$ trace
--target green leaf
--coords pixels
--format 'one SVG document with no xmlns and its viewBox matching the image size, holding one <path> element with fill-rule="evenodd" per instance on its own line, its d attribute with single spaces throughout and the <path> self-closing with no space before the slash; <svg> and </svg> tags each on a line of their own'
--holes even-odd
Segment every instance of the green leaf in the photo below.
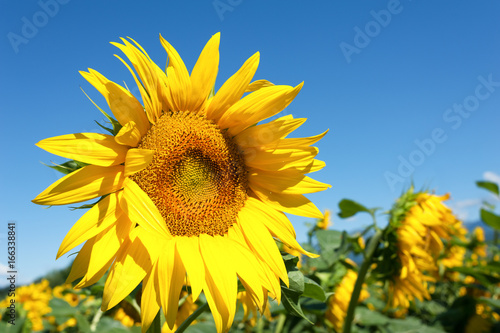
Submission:
<svg viewBox="0 0 500 333">
<path fill-rule="evenodd" d="M 355 215 L 356 213 L 361 212 L 366 212 L 372 215 L 376 210 L 377 209 L 369 209 L 362 205 L 352 200 L 348 199 L 344 199 L 340 201 L 338 205 L 341 211 L 337 215 L 342 218 L 347 218 Z"/>
<path fill-rule="evenodd" d="M 101 127 L 103 129 L 110 133 L 111 135 L 115 135 L 114 130 L 104 126 L 98 122 L 96 121 L 95 121 L 97 125 Z"/>
<path fill-rule="evenodd" d="M 307 277 L 304 277 L 304 291 L 302 295 L 303 297 L 307 297 L 312 298 L 318 300 L 322 302 L 325 302 L 327 298 L 325 292 L 321 286 L 313 280 Z"/>
<path fill-rule="evenodd" d="M 341 245 L 342 241 L 342 232 L 335 230 L 316 230 L 316 236 L 322 253 L 326 255 L 330 255 L 332 251 L 336 249 Z"/>
<path fill-rule="evenodd" d="M 439 328 L 428 326 L 424 324 L 418 319 L 414 317 L 409 317 L 405 319 L 391 319 L 387 328 L 392 332 L 416 332 L 437 333 L 444 333 L 445 331 Z"/>
<path fill-rule="evenodd" d="M 500 299 L 495 299 L 483 297 L 481 297 L 477 300 L 480 301 L 478 302 L 485 303 L 490 306 L 494 308 L 500 309 Z"/>
<path fill-rule="evenodd" d="M 298 317 L 305 319 L 308 323 L 313 324 L 304 314 L 300 305 L 300 297 L 301 293 L 295 291 L 290 289 L 283 285 L 281 286 L 282 293 L 282 297 L 281 301 L 286 310 L 291 314 Z"/>
<path fill-rule="evenodd" d="M 51 162 L 55 165 L 45 165 L 62 173 L 66 175 L 82 167 L 88 165 L 85 163 L 73 160 L 71 160 L 62 164 L 58 164 Z"/>
<path fill-rule="evenodd" d="M 72 317 L 77 313 L 77 309 L 76 308 L 69 305 L 65 300 L 58 298 L 53 298 L 49 301 L 49 305 L 52 310 L 49 314 L 56 317 L 60 316 L 61 317 Z"/>
<path fill-rule="evenodd" d="M 86 318 L 80 313 L 75 314 L 75 318 L 77 321 L 79 332 L 86 333 L 92 332 L 91 331 L 90 324 Z"/>
<path fill-rule="evenodd" d="M 305 288 L 304 285 L 304 275 L 298 270 L 294 270 L 296 271 L 292 271 L 288 272 L 289 284 L 289 289 L 301 294 L 303 293 Z"/>
<path fill-rule="evenodd" d="M 497 215 L 487 210 L 483 209 L 481 209 L 480 216 L 481 214 L 481 219 L 487 224 L 493 228 L 497 230 L 500 230 L 500 216 Z"/>
<path fill-rule="evenodd" d="M 215 325 L 213 324 L 208 323 L 204 322 L 200 322 L 192 325 L 187 328 L 184 332 L 189 333 L 212 333 L 216 331 Z"/>
<path fill-rule="evenodd" d="M 498 197 L 500 194 L 499 187 L 496 183 L 488 181 L 477 181 L 476 184 L 479 187 L 487 190 L 497 195 Z"/>
<path fill-rule="evenodd" d="M 391 319 L 382 314 L 378 312 L 367 309 L 369 308 L 363 307 L 357 307 L 355 311 L 355 321 L 367 326 L 379 326 L 387 324 L 390 320 Z"/>
</svg>

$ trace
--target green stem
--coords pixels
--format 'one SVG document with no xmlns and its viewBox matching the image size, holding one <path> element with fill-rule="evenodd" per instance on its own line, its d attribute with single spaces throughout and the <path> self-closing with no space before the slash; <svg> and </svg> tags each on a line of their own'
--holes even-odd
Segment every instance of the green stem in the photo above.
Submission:
<svg viewBox="0 0 500 333">
<path fill-rule="evenodd" d="M 208 308 L 208 303 L 205 303 L 199 307 L 179 326 L 176 332 L 176 333 L 180 333 L 184 332 L 185 329 L 189 327 L 192 322 Z"/>
<path fill-rule="evenodd" d="M 155 317 L 151 325 L 147 331 L 147 333 L 161 333 L 161 320 L 160 318 L 161 314 L 161 310 L 160 310 Z"/>
<path fill-rule="evenodd" d="M 365 256 L 364 260 L 359 270 L 357 279 L 354 286 L 353 293 L 352 293 L 343 327 L 343 333 L 351 333 L 352 322 L 354 318 L 355 309 L 357 305 L 365 277 L 370 267 L 372 262 L 372 258 L 377 248 L 381 238 L 383 234 L 383 230 L 378 229 L 375 234 L 371 239 L 366 249 Z"/>
</svg>

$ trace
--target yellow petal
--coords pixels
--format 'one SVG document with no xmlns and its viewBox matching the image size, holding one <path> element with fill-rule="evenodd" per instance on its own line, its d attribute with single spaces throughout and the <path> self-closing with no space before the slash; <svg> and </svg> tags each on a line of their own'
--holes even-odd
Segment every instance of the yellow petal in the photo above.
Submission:
<svg viewBox="0 0 500 333">
<path fill-rule="evenodd" d="M 272 269 L 275 274 L 288 286 L 288 277 L 283 260 L 276 244 L 272 236 L 262 223 L 258 223 L 258 221 L 267 218 L 261 212 L 246 204 L 238 213 L 238 226 L 232 226 L 235 228 L 240 227 L 244 236 L 248 241 L 248 243 L 253 250 L 261 259 L 261 261 L 266 262 Z"/>
<path fill-rule="evenodd" d="M 101 74 L 94 70 L 89 69 L 89 73 L 80 71 L 80 74 L 100 92 L 106 99 L 111 110 L 120 124 L 123 125 L 131 121 L 135 122 L 142 136 L 145 135 L 149 128 L 149 123 L 143 107 L 135 97 L 128 91 L 119 85 L 109 80 Z"/>
<path fill-rule="evenodd" d="M 219 60 L 219 55 L 220 33 L 215 33 L 204 48 L 193 69 L 191 74 L 192 94 L 191 102 L 187 109 L 193 112 L 200 110 L 207 99 L 215 83 L 218 70 Z"/>
<path fill-rule="evenodd" d="M 138 227 L 131 232 L 129 238 L 125 240 L 117 254 L 115 262 L 108 275 L 105 285 L 101 309 L 105 311 L 109 310 L 130 294 L 146 275 L 147 272 L 151 269 L 154 258 L 150 258 L 150 251 L 137 235 L 144 229 Z"/>
<path fill-rule="evenodd" d="M 177 244 L 177 250 L 186 269 L 191 286 L 193 301 L 197 299 L 200 294 L 203 287 L 203 282 L 205 278 L 205 270 L 200 251 L 199 238 L 197 237 L 175 237 L 178 239 Z"/>
<path fill-rule="evenodd" d="M 271 287 L 260 263 L 259 262 L 260 259 L 250 250 L 246 247 L 235 241 L 230 241 L 232 251 L 226 251 L 230 259 L 229 262 L 233 263 L 237 274 L 242 282 L 246 284 L 246 290 L 252 293 L 258 302 L 260 308 L 264 305 L 265 299 L 263 291 L 263 287 L 267 289 Z"/>
<path fill-rule="evenodd" d="M 126 156 L 124 172 L 125 172 L 125 176 L 129 176 L 147 167 L 151 162 L 154 154 L 154 150 L 144 149 L 129 149 Z"/>
<path fill-rule="evenodd" d="M 55 182 L 35 198 L 32 202 L 42 205 L 62 205 L 80 202 L 88 200 L 117 191 L 122 187 L 124 179 L 123 171 L 124 167 L 120 165 L 108 167 L 104 167 L 88 165 L 67 175 Z"/>
<path fill-rule="evenodd" d="M 206 111 L 206 117 L 217 122 L 224 113 L 235 103 L 240 99 L 254 75 L 257 69 L 259 62 L 260 54 L 257 52 L 245 62 L 239 70 L 225 82 L 212 99 Z"/>
<path fill-rule="evenodd" d="M 144 280 L 142 286 L 141 309 L 141 319 L 142 333 L 145 333 L 151 325 L 158 312 L 160 309 L 160 291 L 158 285 L 157 267 L 157 263 L 154 263 L 151 270 L 149 271 Z"/>
<path fill-rule="evenodd" d="M 125 65 L 133 77 L 135 81 L 141 95 L 147 117 L 150 123 L 154 124 L 161 113 L 161 109 L 162 103 L 157 99 L 163 95 L 159 94 L 157 97 L 155 94 L 149 95 L 149 94 L 144 87 L 145 86 L 149 87 L 147 89 L 154 89 L 155 84 L 157 87 L 157 91 L 161 91 L 162 83 L 156 83 L 156 79 L 154 75 L 150 75 L 153 81 L 144 83 L 140 82 L 135 73 L 129 65 L 119 56 L 115 54 L 115 58 L 116 57 Z M 135 67 L 137 65 L 131 57 L 134 55 L 128 55 Z M 115 44 L 111 43 L 116 46 L 119 45 L 122 47 L 127 48 L 121 44 L 115 43 Z M 166 74 L 160 71 L 159 75 Z M 152 88 L 151 85 L 154 87 Z"/>
<path fill-rule="evenodd" d="M 285 194 L 272 192 L 255 183 L 250 185 L 253 192 L 257 195 L 259 199 L 275 208 L 277 210 L 296 215 L 315 218 L 323 218 L 322 212 L 309 200 L 301 194 Z"/>
<path fill-rule="evenodd" d="M 78 253 L 73 263 L 69 274 L 66 280 L 66 283 L 70 283 L 79 278 L 84 276 L 86 273 L 92 250 L 95 239 L 95 236 L 86 242 L 82 247 Z"/>
<path fill-rule="evenodd" d="M 257 80 L 253 82 L 249 85 L 245 91 L 246 92 L 252 92 L 260 89 L 266 87 L 272 86 L 275 85 L 267 80 L 261 79 L 263 80 Z"/>
<path fill-rule="evenodd" d="M 201 250 L 206 269 L 206 282 L 205 295 L 210 295 L 212 299 L 207 297 L 211 311 L 215 313 L 214 318 L 218 315 L 220 316 L 220 321 L 216 321 L 216 325 L 218 332 L 227 331 L 232 324 L 236 309 L 237 283 L 236 271 L 232 265 L 228 265 L 224 254 L 228 251 L 231 251 L 230 243 L 223 237 L 218 235 L 213 237 L 202 233 L 199 237 Z"/>
<path fill-rule="evenodd" d="M 280 212 L 279 212 L 265 204 L 259 200 L 251 197 L 247 199 L 245 204 L 255 212 L 259 212 L 261 214 L 261 218 L 255 220 L 255 223 L 262 223 L 270 231 L 273 236 L 277 238 L 289 247 L 298 251 L 301 253 L 313 258 L 320 257 L 317 255 L 304 250 L 297 242 L 295 232 L 292 225 L 286 215 Z"/>
<path fill-rule="evenodd" d="M 178 310 L 178 306 L 180 293 L 183 286 L 186 271 L 179 255 L 176 249 L 176 238 L 175 238 L 165 243 L 158 260 L 158 279 L 161 298 L 160 299 L 166 322 L 170 329 L 173 329 Z"/>
<path fill-rule="evenodd" d="M 114 260 L 121 244 L 124 242 L 135 225 L 127 217 L 122 215 L 115 224 L 106 229 L 95 237 L 86 274 L 85 275 L 75 288 L 83 288 L 92 285 L 100 279 L 108 269 Z"/>
<path fill-rule="evenodd" d="M 246 96 L 237 102 L 227 110 L 218 122 L 220 129 L 227 129 L 231 135 L 236 135 L 246 128 L 274 115 L 282 111 L 296 96 L 302 87 L 303 82 L 296 87 L 284 86 L 280 85 L 263 88 Z"/>
<path fill-rule="evenodd" d="M 106 229 L 116 222 L 122 214 L 122 212 L 118 204 L 121 195 L 120 192 L 117 194 L 111 194 L 100 201 L 96 204 L 77 221 L 66 235 L 58 251 L 56 259 L 60 257 L 76 246 L 89 239 Z"/>
<path fill-rule="evenodd" d="M 133 181 L 131 179 L 127 178 L 124 184 L 123 196 L 120 202 L 121 207 L 130 219 L 138 224 L 151 233 L 158 235 L 167 239 L 171 238 L 170 232 L 168 230 L 165 222 L 161 214 L 155 204 L 143 190 Z"/>
<path fill-rule="evenodd" d="M 137 146 L 141 139 L 141 134 L 134 121 L 130 121 L 123 126 L 115 137 L 115 141 L 120 144 L 129 146 L 133 147 L 137 147 Z"/>
<path fill-rule="evenodd" d="M 160 35 L 160 40 L 167 53 L 169 58 L 169 62 L 167 70 L 168 86 L 172 100 L 174 103 L 173 107 L 176 108 L 171 111 L 188 111 L 189 101 L 191 97 L 191 80 L 185 64 L 173 46 L 169 43 Z"/>
<path fill-rule="evenodd" d="M 270 149 L 262 150 L 251 147 L 243 149 L 243 155 L 245 159 L 245 164 L 250 167 L 268 171 L 278 171 L 290 168 L 297 168 L 304 169 L 313 162 L 314 157 L 318 154 L 318 149 L 314 147 L 306 147 L 299 149 Z"/>
<path fill-rule="evenodd" d="M 254 147 L 269 146 L 276 145 L 272 148 L 277 148 L 280 140 L 303 124 L 307 120 L 304 118 L 293 119 L 292 115 L 288 115 L 266 123 L 250 127 L 244 130 L 235 136 L 235 140 L 240 147 Z"/>
<path fill-rule="evenodd" d="M 298 194 L 313 193 L 325 190 L 331 187 L 330 185 L 317 181 L 293 170 L 276 171 L 266 171 L 254 169 L 249 172 L 249 181 L 250 185 L 255 184 L 259 185 L 260 187 L 272 192 L 283 194 Z"/>
<path fill-rule="evenodd" d="M 302 138 L 289 138 L 280 140 L 279 145 L 280 148 L 294 148 L 302 146 L 308 146 L 313 144 L 317 142 L 325 136 L 328 132 L 328 130 L 326 130 L 326 131 L 318 135 L 310 137 Z"/>
<path fill-rule="evenodd" d="M 122 145 L 116 142 L 113 136 L 109 135 L 94 133 L 78 133 L 54 137 L 42 140 L 35 145 L 53 154 L 86 163 L 101 166 L 108 166 L 120 164 L 124 162 L 128 147 Z"/>
</svg>

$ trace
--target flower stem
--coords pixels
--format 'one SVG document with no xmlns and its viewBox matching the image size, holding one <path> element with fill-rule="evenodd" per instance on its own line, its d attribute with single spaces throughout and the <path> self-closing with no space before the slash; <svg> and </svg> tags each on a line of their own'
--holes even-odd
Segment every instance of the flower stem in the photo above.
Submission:
<svg viewBox="0 0 500 333">
<path fill-rule="evenodd" d="M 205 303 L 199 307 L 180 325 L 176 331 L 176 333 L 180 333 L 184 332 L 185 329 L 189 327 L 192 322 L 208 308 L 208 303 Z"/>
<path fill-rule="evenodd" d="M 366 274 L 371 265 L 372 258 L 383 234 L 383 230 L 378 229 L 374 235 L 370 240 L 365 252 L 365 256 L 362 264 L 359 270 L 357 280 L 356 280 L 349 304 L 344 323 L 343 329 L 343 333 L 351 333 L 352 322 L 354 318 L 355 309 L 357 305 Z"/>
</svg>

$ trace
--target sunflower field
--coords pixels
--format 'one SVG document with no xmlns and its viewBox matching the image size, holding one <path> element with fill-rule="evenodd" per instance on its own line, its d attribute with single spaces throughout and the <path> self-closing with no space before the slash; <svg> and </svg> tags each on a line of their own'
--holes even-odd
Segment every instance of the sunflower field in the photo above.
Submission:
<svg viewBox="0 0 500 333">
<path fill-rule="evenodd" d="M 160 36 L 161 44 L 169 57 L 166 69 L 161 69 L 134 39 L 122 39 L 122 43 L 113 43 L 129 61 L 116 56 L 130 72 L 141 95 L 142 103 L 127 89 L 92 68 L 80 73 L 106 99 L 110 111 L 94 104 L 109 121 L 101 126 L 103 133 L 74 133 L 41 140 L 36 146 L 69 160 L 63 164 L 49 166 L 64 175 L 34 198 L 33 203 L 46 206 L 76 204 L 85 211 L 63 240 L 56 257 L 75 254 L 74 262 L 67 270 L 50 274 L 38 282 L 17 288 L 15 294 L 2 291 L 0 332 L 274 332 L 500 332 L 500 255 L 499 242 L 500 218 L 493 205 L 485 203 L 480 213 L 482 224 L 470 231 L 446 204 L 450 195 L 411 187 L 386 208 L 369 207 L 348 198 L 338 202 L 340 220 L 364 213 L 373 221 L 365 229 L 352 233 L 336 230 L 330 211 L 321 212 L 305 195 L 329 189 L 330 185 L 315 180 L 307 175 L 326 167 L 314 146 L 327 132 L 304 138 L 288 137 L 307 120 L 287 115 L 273 119 L 295 99 L 303 86 L 276 85 L 264 79 L 253 80 L 261 57 L 257 51 L 217 91 L 213 91 L 218 71 L 220 34 L 215 34 L 206 44 L 191 72 L 172 45 Z M 316 220 L 308 226 L 307 241 L 299 245 L 295 231 L 286 213 Z M 499 198 L 500 192 L 497 183 L 478 180 L 477 186 Z"/>
</svg>

